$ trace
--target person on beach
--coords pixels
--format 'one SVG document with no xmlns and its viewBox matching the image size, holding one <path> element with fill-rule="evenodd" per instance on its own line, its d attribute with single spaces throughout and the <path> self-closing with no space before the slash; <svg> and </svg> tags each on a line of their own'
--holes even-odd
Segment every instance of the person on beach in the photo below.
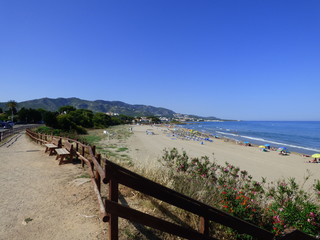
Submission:
<svg viewBox="0 0 320 240">
<path fill-rule="evenodd" d="M 311 162 L 311 160 L 307 161 L 307 163 L 318 163 L 320 162 L 316 159 L 318 158 L 314 158 Z"/>
</svg>

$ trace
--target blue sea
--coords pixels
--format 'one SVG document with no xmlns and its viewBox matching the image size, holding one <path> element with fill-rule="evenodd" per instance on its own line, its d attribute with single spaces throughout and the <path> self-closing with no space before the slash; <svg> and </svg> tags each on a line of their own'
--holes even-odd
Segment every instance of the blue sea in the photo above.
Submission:
<svg viewBox="0 0 320 240">
<path fill-rule="evenodd" d="M 218 136 L 259 145 L 269 144 L 274 147 L 285 147 L 290 151 L 305 154 L 309 154 L 320 153 L 320 121 L 228 121 L 226 122 L 205 122 L 191 123 L 187 125 L 181 125 L 181 127 L 195 130 L 211 134 L 213 136 Z"/>
</svg>

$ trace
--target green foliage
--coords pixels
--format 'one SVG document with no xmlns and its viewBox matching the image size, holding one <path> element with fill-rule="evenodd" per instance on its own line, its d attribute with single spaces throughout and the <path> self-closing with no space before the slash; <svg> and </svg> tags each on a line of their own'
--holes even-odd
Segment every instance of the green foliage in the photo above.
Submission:
<svg viewBox="0 0 320 240">
<path fill-rule="evenodd" d="M 84 136 L 80 139 L 82 140 L 88 144 L 91 145 L 96 145 L 96 143 L 98 143 L 102 138 L 101 136 L 95 135 L 88 135 Z"/>
<path fill-rule="evenodd" d="M 176 190 L 198 200 L 219 208 L 233 215 L 273 232 L 278 236 L 282 235 L 287 228 L 295 228 L 310 235 L 315 236 L 320 235 L 320 206 L 313 201 L 311 194 L 305 191 L 298 185 L 294 179 L 282 180 L 270 186 L 266 186 L 265 179 L 260 182 L 254 181 L 247 171 L 242 171 L 238 168 L 226 162 L 224 166 L 211 161 L 205 156 L 198 158 L 190 158 L 184 151 L 181 155 L 176 148 L 169 150 L 165 149 L 161 161 L 165 166 L 169 167 L 171 179 L 170 184 Z M 313 185 L 317 195 L 320 193 L 320 180 Z M 233 233 L 236 239 L 252 239 L 251 237 Z"/>
<path fill-rule="evenodd" d="M 122 148 L 119 148 L 115 151 L 118 152 L 123 152 L 128 150 L 128 148 L 124 147 L 120 147 Z"/>
<path fill-rule="evenodd" d="M 19 121 L 27 123 L 36 123 L 41 121 L 43 116 L 41 112 L 37 110 L 29 108 L 29 109 L 22 108 L 18 113 L 18 117 Z"/>
<path fill-rule="evenodd" d="M 43 113 L 43 120 L 47 126 L 54 128 L 58 128 L 58 124 L 57 117 L 58 113 L 54 112 L 48 112 L 50 111 Z"/>
<path fill-rule="evenodd" d="M 115 118 L 118 118 L 121 122 L 121 123 L 125 124 L 126 123 L 130 123 L 135 119 L 133 117 L 121 114 L 117 117 Z"/>
<path fill-rule="evenodd" d="M 90 174 L 86 172 L 84 172 L 84 173 L 77 177 L 78 178 L 91 178 Z"/>
<path fill-rule="evenodd" d="M 76 108 L 72 106 L 63 106 L 59 108 L 58 112 L 61 113 L 65 113 L 66 114 L 76 110 Z"/>
<path fill-rule="evenodd" d="M 151 123 L 157 124 L 161 123 L 161 121 L 158 117 L 154 116 L 150 116 L 146 118 L 151 120 Z"/>
<path fill-rule="evenodd" d="M 5 113 L 0 113 L 0 120 L 3 121 L 7 121 L 8 119 L 8 115 Z"/>
<path fill-rule="evenodd" d="M 268 198 L 271 200 L 268 206 L 267 214 L 272 217 L 273 221 L 273 231 L 279 236 L 286 228 L 291 227 L 296 228 L 308 234 L 313 235 L 317 232 L 320 233 L 320 217 L 319 206 L 314 203 L 311 198 L 311 195 L 301 189 L 295 181 L 294 179 L 289 179 L 288 181 L 282 180 L 277 181 L 276 185 L 271 187 L 267 193 Z"/>
<path fill-rule="evenodd" d="M 314 190 L 316 195 L 316 199 L 317 197 L 320 201 L 320 180 L 316 180 L 314 184 L 313 185 Z"/>
<path fill-rule="evenodd" d="M 93 124 L 95 128 L 103 128 L 113 125 L 113 123 L 111 117 L 103 113 L 96 113 L 95 115 L 94 113 L 93 120 Z"/>
<path fill-rule="evenodd" d="M 11 101 L 8 101 L 6 105 L 10 110 L 11 111 L 15 111 L 14 115 L 17 111 L 16 110 L 16 108 L 18 105 L 19 104 L 15 101 L 13 100 L 9 100 Z"/>
<path fill-rule="evenodd" d="M 61 135 L 61 130 L 52 128 L 51 127 L 43 126 L 42 127 L 38 127 L 36 130 L 36 132 L 49 135 L 57 135 L 57 136 Z"/>
<path fill-rule="evenodd" d="M 92 122 L 93 116 L 93 112 L 89 110 L 81 109 L 76 110 L 72 111 L 67 115 L 71 116 L 71 120 L 77 125 L 81 126 L 85 128 L 92 128 L 93 126 L 93 120 Z"/>
<path fill-rule="evenodd" d="M 28 218 L 25 219 L 25 222 L 28 223 L 32 221 L 33 221 L 33 219 L 28 217 Z"/>
<path fill-rule="evenodd" d="M 14 119 L 13 119 L 15 114 L 17 114 L 17 108 L 16 110 L 17 105 L 18 105 L 16 101 L 12 100 L 11 100 L 9 101 L 8 101 L 6 105 L 9 109 L 7 112 L 7 115 L 11 115 L 11 120 L 14 121 Z"/>
<path fill-rule="evenodd" d="M 86 134 L 87 132 L 84 127 L 78 125 L 74 122 L 73 121 L 72 116 L 69 114 L 62 114 L 57 117 L 58 128 L 64 130 L 64 131 L 75 132 L 79 134 Z"/>
<path fill-rule="evenodd" d="M 58 116 L 57 115 L 58 128 L 62 129 L 63 130 L 68 131 L 74 129 L 75 125 L 75 124 L 72 120 L 71 116 L 67 114 L 62 114 Z"/>
</svg>

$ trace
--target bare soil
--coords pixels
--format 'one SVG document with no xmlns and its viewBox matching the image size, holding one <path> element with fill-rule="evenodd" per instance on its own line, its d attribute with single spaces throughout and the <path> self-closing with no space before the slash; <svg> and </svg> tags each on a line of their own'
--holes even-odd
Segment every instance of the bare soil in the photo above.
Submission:
<svg viewBox="0 0 320 240">
<path fill-rule="evenodd" d="M 99 218 L 98 205 L 93 193 L 93 188 L 89 178 L 81 177 L 85 172 L 80 165 L 74 164 L 65 164 L 59 166 L 54 156 L 49 156 L 44 152 L 45 148 L 31 141 L 25 134 L 22 133 L 10 138 L 6 143 L 0 142 L 0 239 L 49 239 L 75 239 L 79 240 L 84 239 L 107 239 L 106 228 L 107 224 L 102 222 Z"/>
</svg>

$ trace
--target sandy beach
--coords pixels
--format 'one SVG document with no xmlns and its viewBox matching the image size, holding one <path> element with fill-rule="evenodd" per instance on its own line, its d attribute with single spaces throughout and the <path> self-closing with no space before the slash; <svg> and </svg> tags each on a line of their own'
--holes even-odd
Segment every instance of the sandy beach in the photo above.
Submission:
<svg viewBox="0 0 320 240">
<path fill-rule="evenodd" d="M 299 183 L 303 183 L 306 176 L 311 176 L 305 187 L 311 186 L 315 179 L 320 179 L 320 163 L 307 163 L 312 158 L 303 156 L 300 154 L 290 154 L 286 156 L 279 155 L 279 152 L 275 151 L 264 152 L 257 147 L 240 145 L 233 142 L 225 142 L 224 139 L 212 139 L 213 142 L 205 141 L 201 145 L 201 141 L 187 140 L 180 139 L 170 133 L 172 128 L 156 126 L 140 125 L 132 125 L 133 134 L 127 141 L 127 145 L 129 149 L 129 154 L 137 168 L 158 168 L 162 165 L 157 161 L 163 154 L 164 149 L 176 148 L 180 151 L 185 150 L 189 156 L 197 157 L 204 156 L 208 156 L 212 161 L 214 160 L 219 164 L 223 164 L 227 162 L 236 166 L 243 170 L 247 170 L 254 179 L 259 181 L 263 177 L 267 178 L 267 182 L 275 181 L 279 179 L 295 178 Z M 154 134 L 147 134 L 148 132 Z"/>
</svg>

